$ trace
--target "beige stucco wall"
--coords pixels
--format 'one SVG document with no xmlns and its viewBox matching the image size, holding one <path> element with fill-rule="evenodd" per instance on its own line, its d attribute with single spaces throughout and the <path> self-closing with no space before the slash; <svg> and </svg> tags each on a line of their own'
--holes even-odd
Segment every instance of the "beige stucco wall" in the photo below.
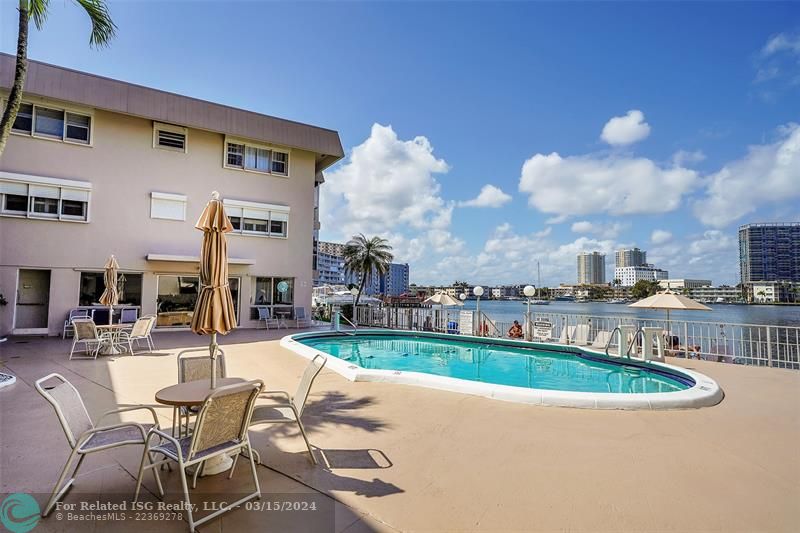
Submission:
<svg viewBox="0 0 800 533">
<path fill-rule="evenodd" d="M 230 257 L 253 259 L 254 265 L 231 265 L 231 275 L 241 277 L 240 326 L 251 327 L 248 306 L 252 299 L 252 287 L 257 276 L 287 276 L 295 278 L 295 305 L 310 306 L 312 278 L 312 248 L 314 193 L 314 154 L 294 149 L 290 156 L 290 176 L 286 178 L 223 168 L 224 135 L 192 129 L 188 133 L 188 153 L 153 149 L 153 121 L 95 110 L 92 147 L 88 147 L 11 134 L 0 162 L 1 171 L 92 182 L 90 223 L 80 223 L 0 217 L 0 291 L 9 299 L 9 305 L 0 308 L 0 335 L 12 330 L 17 268 L 46 268 L 52 270 L 50 300 L 49 326 L 51 334 L 59 333 L 68 310 L 78 304 L 79 270 L 101 269 L 109 254 L 115 254 L 122 271 L 144 272 L 142 303 L 144 313 L 155 313 L 156 274 L 172 272 L 186 274 L 198 273 L 197 263 L 147 262 L 147 253 L 199 256 L 201 234 L 193 226 L 213 190 L 218 190 L 223 198 L 289 205 L 290 209 L 288 239 L 233 235 L 228 238 Z M 186 222 L 150 218 L 151 195 L 152 191 L 181 194 L 188 197 Z"/>
</svg>

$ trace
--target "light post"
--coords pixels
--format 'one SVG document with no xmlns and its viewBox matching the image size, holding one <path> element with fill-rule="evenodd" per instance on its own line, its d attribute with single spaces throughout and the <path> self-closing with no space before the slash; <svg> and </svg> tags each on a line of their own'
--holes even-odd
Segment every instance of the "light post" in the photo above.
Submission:
<svg viewBox="0 0 800 533">
<path fill-rule="evenodd" d="M 526 321 L 527 319 L 526 330 L 526 338 L 530 341 L 532 337 L 531 332 L 531 316 L 530 311 L 531 299 L 536 293 L 535 287 L 531 285 L 526 285 L 523 290 L 523 294 L 527 297 L 527 314 Z"/>
<path fill-rule="evenodd" d="M 484 290 L 482 286 L 477 286 L 473 288 L 473 294 L 477 297 L 476 306 L 476 314 L 478 318 L 478 322 L 479 336 L 483 336 L 483 321 L 481 320 L 480 309 L 480 297 L 484 294 Z"/>
</svg>

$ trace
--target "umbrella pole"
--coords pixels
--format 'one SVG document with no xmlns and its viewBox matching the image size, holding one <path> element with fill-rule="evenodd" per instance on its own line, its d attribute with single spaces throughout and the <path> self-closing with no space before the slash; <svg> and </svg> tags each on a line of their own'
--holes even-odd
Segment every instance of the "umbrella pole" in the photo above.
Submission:
<svg viewBox="0 0 800 533">
<path fill-rule="evenodd" d="M 216 336 L 217 338 L 217 334 L 215 331 L 211 336 L 211 341 L 209 347 L 211 362 L 211 389 L 216 389 L 216 354 L 218 346 Z"/>
</svg>

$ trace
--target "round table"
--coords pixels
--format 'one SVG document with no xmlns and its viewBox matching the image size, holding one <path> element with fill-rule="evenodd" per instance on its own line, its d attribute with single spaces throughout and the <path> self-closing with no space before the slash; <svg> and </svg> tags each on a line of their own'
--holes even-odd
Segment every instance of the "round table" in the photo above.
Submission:
<svg viewBox="0 0 800 533">
<path fill-rule="evenodd" d="M 119 340 L 120 338 L 120 333 L 125 330 L 132 328 L 132 324 L 123 324 L 119 323 L 117 324 L 113 324 L 97 325 L 96 328 L 101 331 L 107 331 L 110 335 L 110 344 L 99 352 L 105 355 L 117 355 L 123 352 L 117 349 L 120 344 Z"/>
<path fill-rule="evenodd" d="M 155 401 L 161 404 L 173 406 L 173 436 L 175 436 L 175 423 L 177 416 L 177 409 L 181 407 L 189 407 L 202 405 L 207 397 L 212 391 L 209 378 L 181 383 L 164 388 L 156 392 Z M 228 470 L 232 465 L 232 458 L 225 456 L 218 456 L 207 461 L 203 470 L 203 475 L 213 475 Z M 241 378 L 233 377 L 229 378 L 216 378 L 217 388 L 246 382 Z"/>
</svg>

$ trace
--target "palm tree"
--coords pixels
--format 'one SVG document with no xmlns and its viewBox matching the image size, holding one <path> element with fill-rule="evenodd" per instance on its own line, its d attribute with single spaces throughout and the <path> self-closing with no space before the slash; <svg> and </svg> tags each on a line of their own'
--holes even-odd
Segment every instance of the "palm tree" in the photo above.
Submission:
<svg viewBox="0 0 800 533">
<path fill-rule="evenodd" d="M 358 291 L 354 306 L 358 305 L 363 290 L 367 280 L 373 276 L 385 274 L 394 258 L 387 240 L 376 236 L 368 240 L 363 233 L 352 237 L 346 244 L 343 253 L 346 272 L 360 276 Z"/>
<path fill-rule="evenodd" d="M 7 104 L 0 120 L 0 156 L 3 153 L 7 139 L 17 115 L 22 99 L 22 94 L 27 71 L 27 55 L 29 19 L 32 18 L 37 29 L 42 30 L 48 14 L 49 0 L 19 0 L 19 20 L 16 62 L 14 82 L 9 95 Z M 102 47 L 107 45 L 115 35 L 116 27 L 109 14 L 105 0 L 74 0 L 78 5 L 83 8 L 89 17 L 92 27 L 89 42 L 92 47 Z"/>
</svg>

